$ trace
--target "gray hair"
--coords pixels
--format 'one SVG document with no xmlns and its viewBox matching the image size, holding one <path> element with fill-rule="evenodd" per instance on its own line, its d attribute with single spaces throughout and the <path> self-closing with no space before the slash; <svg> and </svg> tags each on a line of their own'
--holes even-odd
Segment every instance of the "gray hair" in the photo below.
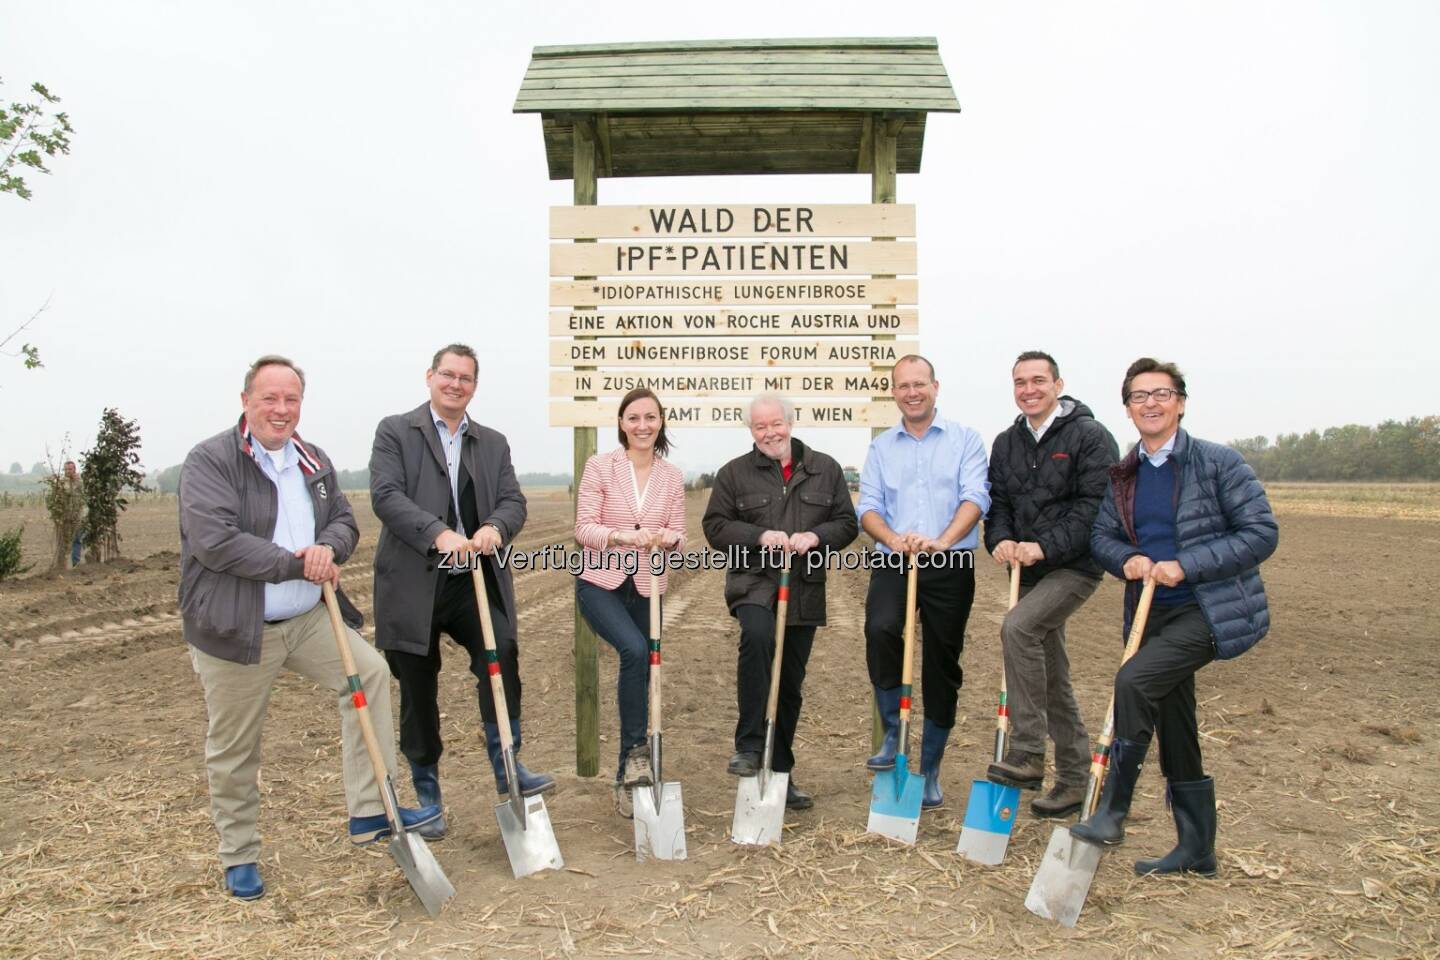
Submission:
<svg viewBox="0 0 1440 960">
<path fill-rule="evenodd" d="M 243 393 L 249 395 L 255 377 L 261 369 L 267 366 L 283 366 L 292 370 L 300 380 L 302 396 L 305 390 L 305 373 L 289 359 L 283 356 L 275 354 L 266 354 L 254 361 L 247 371 L 244 380 Z"/>
<path fill-rule="evenodd" d="M 750 402 L 747 415 L 747 424 L 753 422 L 753 414 L 756 407 L 773 404 L 778 405 L 782 410 L 785 420 L 789 423 L 794 424 L 796 417 L 796 411 L 793 403 L 788 399 L 776 393 L 764 393 L 754 397 Z"/>
</svg>

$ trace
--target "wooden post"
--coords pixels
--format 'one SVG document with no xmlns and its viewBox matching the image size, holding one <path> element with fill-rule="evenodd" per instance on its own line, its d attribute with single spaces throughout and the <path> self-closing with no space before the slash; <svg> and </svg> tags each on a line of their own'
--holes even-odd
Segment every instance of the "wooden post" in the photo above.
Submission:
<svg viewBox="0 0 1440 960">
<path fill-rule="evenodd" d="M 573 610 L 574 635 L 576 774 L 582 777 L 593 777 L 599 773 L 598 692 L 598 663 L 597 636 L 581 614 L 577 602 Z M 573 172 L 573 202 L 575 206 L 597 204 L 598 190 L 596 129 L 594 119 L 580 119 L 574 123 Z M 593 426 L 573 429 L 573 455 L 572 512 L 578 500 L 580 479 L 587 461 L 597 450 L 597 431 Z M 576 397 L 581 401 L 594 397 Z M 595 279 L 589 276 L 575 279 Z"/>
<path fill-rule="evenodd" d="M 897 143 L 899 127 L 895 121 L 888 120 L 881 114 L 874 114 L 869 122 L 870 136 L 868 144 L 870 149 L 869 164 L 872 179 L 871 204 L 892 204 L 896 202 L 897 184 Z M 872 707 L 872 750 L 879 751 L 884 738 L 884 725 L 877 705 Z M 884 433 L 889 428 L 873 427 L 871 439 Z M 876 335 L 876 340 L 895 340 L 894 335 Z M 894 279 L 890 276 L 876 276 L 875 279 Z M 892 240 L 896 238 L 871 238 L 878 240 Z M 871 369 L 884 369 L 879 366 Z"/>
</svg>

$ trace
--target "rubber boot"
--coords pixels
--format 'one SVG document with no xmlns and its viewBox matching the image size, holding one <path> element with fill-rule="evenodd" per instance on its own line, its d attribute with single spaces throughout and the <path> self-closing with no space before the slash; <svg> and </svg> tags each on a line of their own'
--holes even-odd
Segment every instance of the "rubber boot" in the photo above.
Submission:
<svg viewBox="0 0 1440 960">
<path fill-rule="evenodd" d="M 924 788 L 922 798 L 922 809 L 931 809 L 941 806 L 944 800 L 939 781 L 940 768 L 951 730 L 939 727 L 927 718 L 923 725 L 921 760 L 921 771 L 924 776 Z"/>
<path fill-rule="evenodd" d="M 866 768 L 877 771 L 893 770 L 898 747 L 900 700 L 900 687 L 887 690 L 875 686 L 874 690 L 875 700 L 885 731 L 884 739 L 879 753 L 867 759 Z"/>
<path fill-rule="evenodd" d="M 418 834 L 428 840 L 437 840 L 445 838 L 447 827 L 443 812 L 440 787 L 438 779 L 438 764 L 423 766 L 413 762 L 409 764 L 418 804 L 422 807 L 434 806 L 442 810 L 441 816 L 417 829 Z"/>
<path fill-rule="evenodd" d="M 1120 843 L 1124 837 L 1124 821 L 1130 810 L 1134 789 L 1148 745 L 1116 737 L 1111 745 L 1108 773 L 1096 811 L 1092 816 L 1070 827 L 1071 836 L 1096 844 L 1112 845 Z"/>
<path fill-rule="evenodd" d="M 1177 845 L 1166 856 L 1156 859 L 1143 859 L 1136 862 L 1134 868 L 1137 875 L 1189 873 L 1207 877 L 1215 876 L 1217 868 L 1214 846 L 1217 824 L 1213 777 L 1206 777 L 1200 780 L 1185 782 L 1169 782 L 1171 807 L 1177 834 Z"/>
<path fill-rule="evenodd" d="M 522 795 L 533 796 L 554 789 L 555 779 L 547 774 L 534 774 L 522 765 L 519 759 L 519 753 L 522 745 L 519 718 L 510 718 L 516 769 Z M 497 787 L 497 793 L 504 795 L 510 791 L 505 771 L 502 747 L 497 724 L 485 722 L 485 729 L 487 750 L 494 771 Z"/>
</svg>

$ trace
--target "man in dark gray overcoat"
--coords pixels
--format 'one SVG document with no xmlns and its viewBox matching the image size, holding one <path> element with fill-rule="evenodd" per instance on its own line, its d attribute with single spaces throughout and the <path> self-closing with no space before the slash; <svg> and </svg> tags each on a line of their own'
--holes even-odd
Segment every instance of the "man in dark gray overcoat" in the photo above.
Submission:
<svg viewBox="0 0 1440 960">
<path fill-rule="evenodd" d="M 526 519 L 526 499 L 519 488 L 504 435 L 470 420 L 465 410 L 476 389 L 478 361 L 471 347 L 452 343 L 436 353 L 426 374 L 430 400 L 409 412 L 384 418 L 377 427 L 369 468 L 373 510 L 383 525 L 374 562 L 376 639 L 401 687 L 400 747 L 409 762 L 417 796 L 441 804 L 438 763 L 443 750 L 437 694 L 442 632 L 468 652 L 499 794 L 508 792 L 470 562 L 480 562 L 485 577 L 501 675 L 516 754 L 520 748 L 521 683 L 519 678 L 515 601 L 510 571 L 495 560 L 496 549 L 515 540 Z M 528 771 L 517 759 L 516 768 L 525 796 L 553 788 L 554 778 Z M 420 831 L 427 837 L 444 836 L 444 818 Z"/>
</svg>

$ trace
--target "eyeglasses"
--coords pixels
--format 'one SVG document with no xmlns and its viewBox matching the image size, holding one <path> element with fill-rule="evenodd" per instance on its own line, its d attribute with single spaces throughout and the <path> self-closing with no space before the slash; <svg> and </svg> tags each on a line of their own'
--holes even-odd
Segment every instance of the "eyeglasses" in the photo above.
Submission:
<svg viewBox="0 0 1440 960">
<path fill-rule="evenodd" d="M 476 381 L 475 377 L 464 375 L 458 375 L 451 371 L 446 370 L 436 371 L 437 376 L 447 383 L 457 383 L 464 387 L 471 387 L 475 385 Z"/>
<path fill-rule="evenodd" d="M 1162 404 L 1177 396 L 1182 397 L 1186 396 L 1185 392 L 1170 388 L 1159 388 L 1152 390 L 1137 390 L 1130 392 L 1126 401 L 1131 405 L 1139 406 L 1144 404 L 1148 399 L 1152 398 Z"/>
</svg>

